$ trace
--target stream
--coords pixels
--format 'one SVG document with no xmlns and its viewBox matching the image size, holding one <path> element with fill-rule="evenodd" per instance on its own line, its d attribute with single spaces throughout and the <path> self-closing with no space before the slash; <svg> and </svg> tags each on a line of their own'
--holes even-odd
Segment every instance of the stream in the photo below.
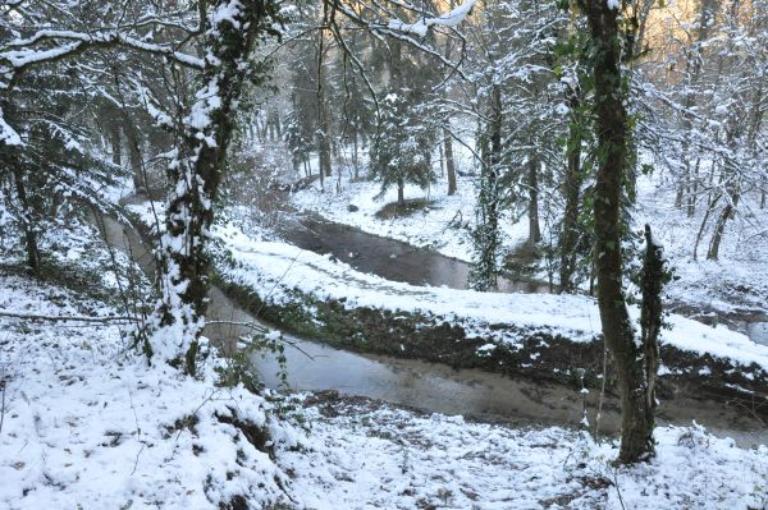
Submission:
<svg viewBox="0 0 768 510">
<path fill-rule="evenodd" d="M 416 285 L 443 286 L 456 289 L 466 289 L 471 266 L 466 262 L 445 256 L 428 249 L 415 247 L 403 242 L 367 233 L 353 227 L 328 221 L 315 215 L 290 215 L 276 228 L 283 239 L 301 248 L 321 254 L 330 254 L 361 272 L 372 273 L 387 279 Z M 768 345 L 768 318 L 760 314 L 741 314 L 737 313 L 730 317 L 719 318 L 723 323 L 745 334 L 757 343 Z M 549 293 L 549 287 L 546 283 L 534 281 L 514 281 L 500 277 L 498 281 L 498 292 Z M 675 312 L 685 315 L 695 315 L 697 311 L 684 306 Z"/>
<path fill-rule="evenodd" d="M 286 346 L 288 389 L 300 391 L 334 390 L 345 396 L 363 396 L 425 412 L 437 412 L 451 415 L 460 414 L 468 418 L 526 426 L 554 425 L 576 427 L 582 419 L 585 399 L 592 424 L 599 395 L 594 391 L 585 396 L 576 390 L 562 386 L 529 381 L 476 370 L 454 370 L 448 366 L 385 356 L 356 354 L 286 334 L 282 337 L 294 347 Z M 659 423 L 689 425 L 693 419 L 715 434 L 734 438 L 739 446 L 750 447 L 768 443 L 768 430 L 759 419 L 721 402 L 677 398 L 667 404 L 662 401 L 658 409 Z M 152 255 L 148 252 L 137 233 L 124 227 L 113 219 L 104 217 L 106 237 L 109 244 L 132 256 L 145 271 L 154 271 Z M 210 290 L 209 321 L 259 322 L 215 287 Z M 281 389 L 278 363 L 272 355 L 254 355 L 253 364 L 266 386 Z M 249 333 L 247 328 L 230 324 L 212 324 L 205 329 L 206 336 L 230 346 L 240 337 Z M 619 429 L 618 403 L 614 398 L 606 398 L 599 429 L 605 434 L 616 434 Z M 460 262 L 443 257 L 451 262 L 432 273 L 447 280 Z M 360 246 L 370 236 L 353 232 Z M 397 246 L 399 259 L 411 247 Z M 361 255 L 356 261 L 369 260 L 374 264 L 374 258 Z M 394 245 L 378 253 L 391 254 Z M 399 272 L 403 278 L 409 276 L 408 270 Z M 344 246 L 342 240 L 336 239 L 336 246 Z"/>
<path fill-rule="evenodd" d="M 278 225 L 277 230 L 283 239 L 300 248 L 322 254 L 329 254 L 362 272 L 374 274 L 390 280 L 421 286 L 426 285 L 438 287 L 443 286 L 456 289 L 467 289 L 471 266 L 466 262 L 445 256 L 425 248 L 419 248 L 400 241 L 367 233 L 353 227 L 332 222 L 310 215 L 290 215 Z M 550 291 L 548 285 L 533 281 L 514 281 L 499 277 L 498 284 L 498 292 L 546 293 Z"/>
</svg>

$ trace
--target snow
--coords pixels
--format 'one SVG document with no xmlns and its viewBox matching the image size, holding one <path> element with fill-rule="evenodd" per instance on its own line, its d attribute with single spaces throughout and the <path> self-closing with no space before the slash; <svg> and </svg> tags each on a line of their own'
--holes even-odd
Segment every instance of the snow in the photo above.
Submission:
<svg viewBox="0 0 768 510">
<path fill-rule="evenodd" d="M 111 30 L 106 30 L 94 32 L 81 32 L 65 30 L 42 29 L 26 39 L 15 39 L 9 47 L 22 49 L 9 49 L 2 52 L 0 56 L 8 60 L 14 68 L 18 68 L 55 59 L 80 49 L 82 45 L 110 43 L 118 43 L 127 47 L 147 52 L 165 55 L 187 66 L 198 69 L 204 69 L 204 61 L 192 55 L 177 51 L 169 45 L 155 43 L 135 38 L 127 34 Z M 73 42 L 42 50 L 35 50 L 31 46 L 45 40 L 68 40 Z"/>
<path fill-rule="evenodd" d="M 0 145 L 4 144 L 10 146 L 19 146 L 23 144 L 23 143 L 19 135 L 10 125 L 5 122 L 2 109 L 0 109 Z"/>
<path fill-rule="evenodd" d="M 238 29 L 240 28 L 240 23 L 237 19 L 241 14 L 243 7 L 240 1 L 236 0 L 233 0 L 228 3 L 219 5 L 211 16 L 211 22 L 212 26 L 217 27 L 224 22 L 231 24 L 233 28 Z"/>
<path fill-rule="evenodd" d="M 393 508 L 517 509 L 558 508 L 587 509 L 668 509 L 763 508 L 767 501 L 768 448 L 747 452 L 734 447 L 732 440 L 716 439 L 697 427 L 665 427 L 656 429 L 659 456 L 650 463 L 632 468 L 615 468 L 609 463 L 617 454 L 616 443 L 596 443 L 584 434 L 559 428 L 521 429 L 465 421 L 460 417 L 424 415 L 354 401 L 335 405 L 317 404 L 310 407 L 312 448 L 304 452 L 285 452 L 279 462 L 296 474 L 293 484 L 310 508 L 318 510 Z"/>
<path fill-rule="evenodd" d="M 5 383 L 4 421 L 0 439 L 0 507 L 9 509 L 36 508 L 139 508 L 158 507 L 216 508 L 236 494 L 248 495 L 255 506 L 288 501 L 281 485 L 288 479 L 265 452 L 257 450 L 234 426 L 221 423 L 216 416 L 232 416 L 274 429 L 276 438 L 293 442 L 290 430 L 275 423 L 270 416 L 274 405 L 240 387 L 229 389 L 215 387 L 210 380 L 193 380 L 162 363 L 149 367 L 136 351 L 128 349 L 131 340 L 118 325 L 20 322 L 10 318 L 1 318 L 3 333 L 0 337 L 0 367 Z M 0 275 L 0 310 L 53 315 L 108 315 L 116 312 L 99 302 L 66 290 L 18 277 Z M 191 427 L 175 427 L 193 414 L 198 421 Z"/>
</svg>

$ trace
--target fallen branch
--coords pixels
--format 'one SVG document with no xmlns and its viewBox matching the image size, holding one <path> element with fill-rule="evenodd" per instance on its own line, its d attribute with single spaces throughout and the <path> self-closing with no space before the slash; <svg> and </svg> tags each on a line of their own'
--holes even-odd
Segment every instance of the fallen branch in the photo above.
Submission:
<svg viewBox="0 0 768 510">
<path fill-rule="evenodd" d="M 126 316 L 114 316 L 96 317 L 74 316 L 51 316 L 31 314 L 25 314 L 0 311 L 0 317 L 14 318 L 16 319 L 29 320 L 50 321 L 54 322 L 58 321 L 65 322 L 96 322 L 100 323 L 115 322 L 124 322 L 128 321 L 133 322 L 140 322 L 141 318 Z"/>
<path fill-rule="evenodd" d="M 205 324 L 206 326 L 217 325 L 225 325 L 246 327 L 255 331 L 263 333 L 267 333 L 269 329 L 257 323 L 253 322 L 234 321 L 218 320 L 213 321 L 206 321 Z"/>
</svg>

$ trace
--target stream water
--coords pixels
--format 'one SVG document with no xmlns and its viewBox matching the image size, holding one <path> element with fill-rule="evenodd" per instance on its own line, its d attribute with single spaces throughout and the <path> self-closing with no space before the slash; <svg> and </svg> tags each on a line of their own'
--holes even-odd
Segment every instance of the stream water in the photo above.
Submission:
<svg viewBox="0 0 768 510">
<path fill-rule="evenodd" d="M 387 279 L 418 285 L 443 286 L 458 289 L 466 289 L 470 268 L 469 264 L 460 260 L 444 256 L 431 250 L 416 247 L 399 241 L 370 234 L 349 226 L 331 222 L 311 215 L 290 215 L 277 228 L 284 239 L 301 248 L 322 254 L 330 254 L 360 271 L 379 275 Z M 768 345 L 768 324 L 763 316 L 746 316 L 742 317 L 735 316 L 723 322 L 749 336 L 755 342 Z M 538 281 L 514 281 L 499 277 L 499 292 L 548 293 L 550 286 Z"/>
<path fill-rule="evenodd" d="M 301 216 L 288 216 L 278 227 L 278 231 L 285 240 L 303 249 L 323 254 L 329 253 L 338 259 L 349 264 L 359 271 L 378 275 L 387 279 L 418 285 L 443 286 L 456 289 L 467 289 L 471 266 L 463 261 L 445 256 L 428 249 L 418 248 L 403 242 L 370 234 L 349 226 L 331 222 L 316 217 L 303 215 Z M 499 292 L 549 293 L 548 285 L 533 281 L 514 281 L 503 278 L 498 279 Z"/>
<path fill-rule="evenodd" d="M 363 355 L 336 349 L 289 335 L 283 337 L 293 346 L 286 349 L 288 379 L 287 384 L 290 389 L 305 391 L 335 390 L 344 395 L 369 397 L 427 412 L 463 415 L 467 417 L 530 426 L 550 425 L 575 426 L 581 421 L 585 402 L 593 421 L 597 402 L 597 392 L 585 396 L 575 390 L 557 385 L 542 384 L 475 370 L 455 370 L 443 365 L 383 356 Z M 738 409 L 709 401 L 677 398 L 668 404 L 662 401 L 658 410 L 659 422 L 688 425 L 695 419 L 715 434 L 732 437 L 743 447 L 768 444 L 768 430 L 763 423 Z M 152 257 L 137 234 L 109 218 L 104 218 L 107 240 L 112 246 L 130 254 L 145 271 L 153 271 Z M 209 321 L 257 322 L 251 315 L 231 300 L 217 287 L 210 291 Z M 279 365 L 273 356 L 254 355 L 253 363 L 266 386 L 280 388 Z M 247 327 L 220 323 L 207 326 L 206 333 L 210 338 L 230 344 L 249 332 Z M 603 433 L 616 433 L 619 427 L 617 402 L 609 398 L 604 405 L 600 426 Z"/>
</svg>

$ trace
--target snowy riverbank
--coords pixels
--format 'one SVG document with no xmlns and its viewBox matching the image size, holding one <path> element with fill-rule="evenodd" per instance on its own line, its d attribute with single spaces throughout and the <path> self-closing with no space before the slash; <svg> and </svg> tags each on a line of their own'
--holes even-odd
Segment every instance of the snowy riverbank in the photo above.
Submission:
<svg viewBox="0 0 768 510">
<path fill-rule="evenodd" d="M 768 294 L 768 263 L 764 256 L 768 247 L 768 239 L 760 227 L 768 220 L 768 210 L 752 207 L 750 217 L 738 217 L 730 224 L 721 249 L 721 261 L 705 261 L 707 238 L 700 242 L 697 261 L 692 258 L 697 233 L 704 213 L 702 206 L 692 218 L 674 206 L 676 190 L 663 183 L 663 177 L 644 176 L 638 180 L 638 204 L 634 222 L 638 228 L 647 222 L 653 226 L 657 237 L 662 243 L 677 277 L 666 290 L 670 300 L 679 305 L 686 305 L 711 313 L 736 316 L 768 312 L 765 302 Z M 291 203 L 301 211 L 313 213 L 333 222 L 351 226 L 368 233 L 398 240 L 420 247 L 432 249 L 444 255 L 469 262 L 474 258 L 470 230 L 475 225 L 476 177 L 460 175 L 457 194 L 449 197 L 445 177 L 441 177 L 426 191 L 412 185 L 406 187 L 406 197 L 424 201 L 425 205 L 404 217 L 380 217 L 376 214 L 387 204 L 396 201 L 396 189 L 382 194 L 379 182 L 353 179 L 343 174 L 338 188 L 320 192 L 316 184 L 290 195 Z M 502 251 L 510 254 L 524 245 L 528 235 L 528 222 L 521 212 L 515 215 L 506 210 L 500 219 Z M 544 213 L 542 226 L 544 239 L 548 239 L 551 224 L 558 222 L 558 217 L 548 218 L 561 212 Z M 546 272 L 541 267 L 539 277 L 546 280 Z M 469 168 L 470 162 L 466 157 L 462 165 Z"/>
</svg>

